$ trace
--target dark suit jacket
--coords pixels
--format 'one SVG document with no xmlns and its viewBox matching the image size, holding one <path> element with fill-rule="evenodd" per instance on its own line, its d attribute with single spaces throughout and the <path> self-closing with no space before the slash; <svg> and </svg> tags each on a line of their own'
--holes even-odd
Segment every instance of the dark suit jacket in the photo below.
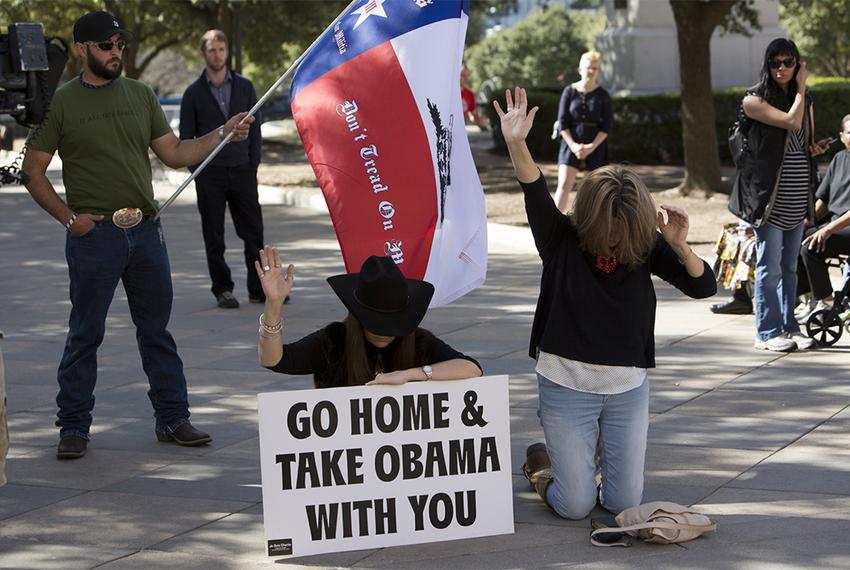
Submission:
<svg viewBox="0 0 850 570">
<path fill-rule="evenodd" d="M 233 80 L 228 117 L 224 116 L 208 84 L 205 72 L 187 88 L 183 95 L 180 114 L 180 139 L 190 139 L 200 137 L 216 129 L 237 113 L 250 110 L 257 101 L 256 93 L 250 80 L 232 71 Z M 220 166 L 229 167 L 250 164 L 255 167 L 260 163 L 261 151 L 260 116 L 257 112 L 255 121 L 251 127 L 249 137 L 246 141 L 232 142 L 225 146 L 211 162 L 210 166 Z"/>
</svg>

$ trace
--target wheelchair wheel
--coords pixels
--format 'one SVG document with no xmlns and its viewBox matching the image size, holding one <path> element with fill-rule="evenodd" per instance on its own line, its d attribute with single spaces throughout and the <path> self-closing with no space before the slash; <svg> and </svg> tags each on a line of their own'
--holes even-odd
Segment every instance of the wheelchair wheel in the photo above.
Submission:
<svg viewBox="0 0 850 570">
<path fill-rule="evenodd" d="M 809 337 L 814 339 L 821 346 L 833 346 L 840 338 L 843 331 L 842 323 L 837 314 L 831 310 L 819 310 L 814 313 L 807 319 L 806 326 L 806 330 Z"/>
</svg>

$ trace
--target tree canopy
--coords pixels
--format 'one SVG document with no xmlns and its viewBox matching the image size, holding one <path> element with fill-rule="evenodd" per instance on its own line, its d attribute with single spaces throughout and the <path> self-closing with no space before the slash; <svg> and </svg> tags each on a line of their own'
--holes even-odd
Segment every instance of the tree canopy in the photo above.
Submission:
<svg viewBox="0 0 850 570">
<path fill-rule="evenodd" d="M 816 74 L 828 76 L 850 77 L 850 44 L 847 40 L 847 34 L 850 27 L 850 11 L 846 0 L 784 0 L 780 5 L 780 22 L 800 49 L 803 58 Z"/>
<path fill-rule="evenodd" d="M 318 2 L 307 0 L 290 0 L 283 2 L 264 0 L 154 0 L 137 1 L 105 0 L 4 0 L 0 5 L 0 13 L 7 22 L 32 21 L 44 23 L 46 34 L 61 37 L 70 43 L 74 21 L 86 11 L 104 9 L 117 16 L 123 27 L 135 34 L 135 40 L 127 46 L 124 56 L 124 64 L 127 76 L 135 78 L 140 76 L 158 53 L 169 48 L 193 56 L 198 48 L 198 38 L 209 28 L 220 28 L 233 40 L 234 16 L 238 13 L 242 49 L 245 59 L 259 68 L 271 69 L 275 79 L 294 57 L 290 54 L 308 45 L 348 3 L 344 0 L 329 0 Z M 79 63 L 74 56 L 69 65 L 73 71 Z"/>
<path fill-rule="evenodd" d="M 472 74 L 472 83 L 478 84 L 491 77 L 499 77 L 501 86 L 519 84 L 530 87 L 557 87 L 572 79 L 572 70 L 577 69 L 580 55 L 592 45 L 586 29 L 595 27 L 596 19 L 584 14 L 570 14 L 563 7 L 554 6 L 534 11 L 514 26 L 500 31 L 468 49 L 465 58 Z"/>
</svg>

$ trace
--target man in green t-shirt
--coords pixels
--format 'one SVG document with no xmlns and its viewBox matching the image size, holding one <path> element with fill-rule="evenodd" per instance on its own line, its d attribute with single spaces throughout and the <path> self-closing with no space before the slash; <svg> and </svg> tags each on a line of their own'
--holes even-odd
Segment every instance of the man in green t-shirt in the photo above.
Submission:
<svg viewBox="0 0 850 570">
<path fill-rule="evenodd" d="M 173 297 L 169 260 L 160 222 L 152 219 L 156 212 L 148 153 L 149 147 L 170 168 L 180 168 L 200 162 L 232 131 L 234 141 L 246 140 L 253 117 L 239 125 L 246 113 L 240 113 L 203 137 L 180 141 L 172 132 L 152 90 L 143 83 L 122 76 L 122 54 L 127 41 L 133 38 L 110 13 L 101 11 L 84 14 L 74 25 L 74 47 L 82 62 L 82 73 L 56 90 L 45 124 L 31 135 L 23 169 L 30 178 L 27 188 L 36 202 L 67 229 L 65 250 L 69 269 L 72 307 L 66 344 L 58 372 L 59 391 L 57 398 L 60 439 L 56 457 L 63 459 L 82 457 L 87 449 L 97 370 L 96 352 L 103 339 L 107 312 L 119 280 L 123 282 L 137 335 L 138 346 L 150 386 L 149 395 L 156 419 L 155 432 L 158 440 L 190 446 L 209 444 L 211 437 L 191 426 L 185 376 L 175 342 L 167 329 Z M 58 195 L 45 173 L 56 151 L 62 159 L 65 201 Z"/>
</svg>

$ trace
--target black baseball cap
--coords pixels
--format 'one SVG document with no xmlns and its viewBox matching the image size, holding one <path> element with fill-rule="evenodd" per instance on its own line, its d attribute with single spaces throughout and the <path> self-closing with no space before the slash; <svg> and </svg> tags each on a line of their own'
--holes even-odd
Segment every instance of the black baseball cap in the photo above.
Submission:
<svg viewBox="0 0 850 570">
<path fill-rule="evenodd" d="M 116 34 L 120 34 L 127 40 L 133 40 L 133 34 L 123 29 L 116 17 L 105 11 L 94 11 L 86 14 L 82 16 L 75 22 L 73 30 L 74 41 L 82 43 L 88 41 L 100 42 L 105 41 Z"/>
</svg>

